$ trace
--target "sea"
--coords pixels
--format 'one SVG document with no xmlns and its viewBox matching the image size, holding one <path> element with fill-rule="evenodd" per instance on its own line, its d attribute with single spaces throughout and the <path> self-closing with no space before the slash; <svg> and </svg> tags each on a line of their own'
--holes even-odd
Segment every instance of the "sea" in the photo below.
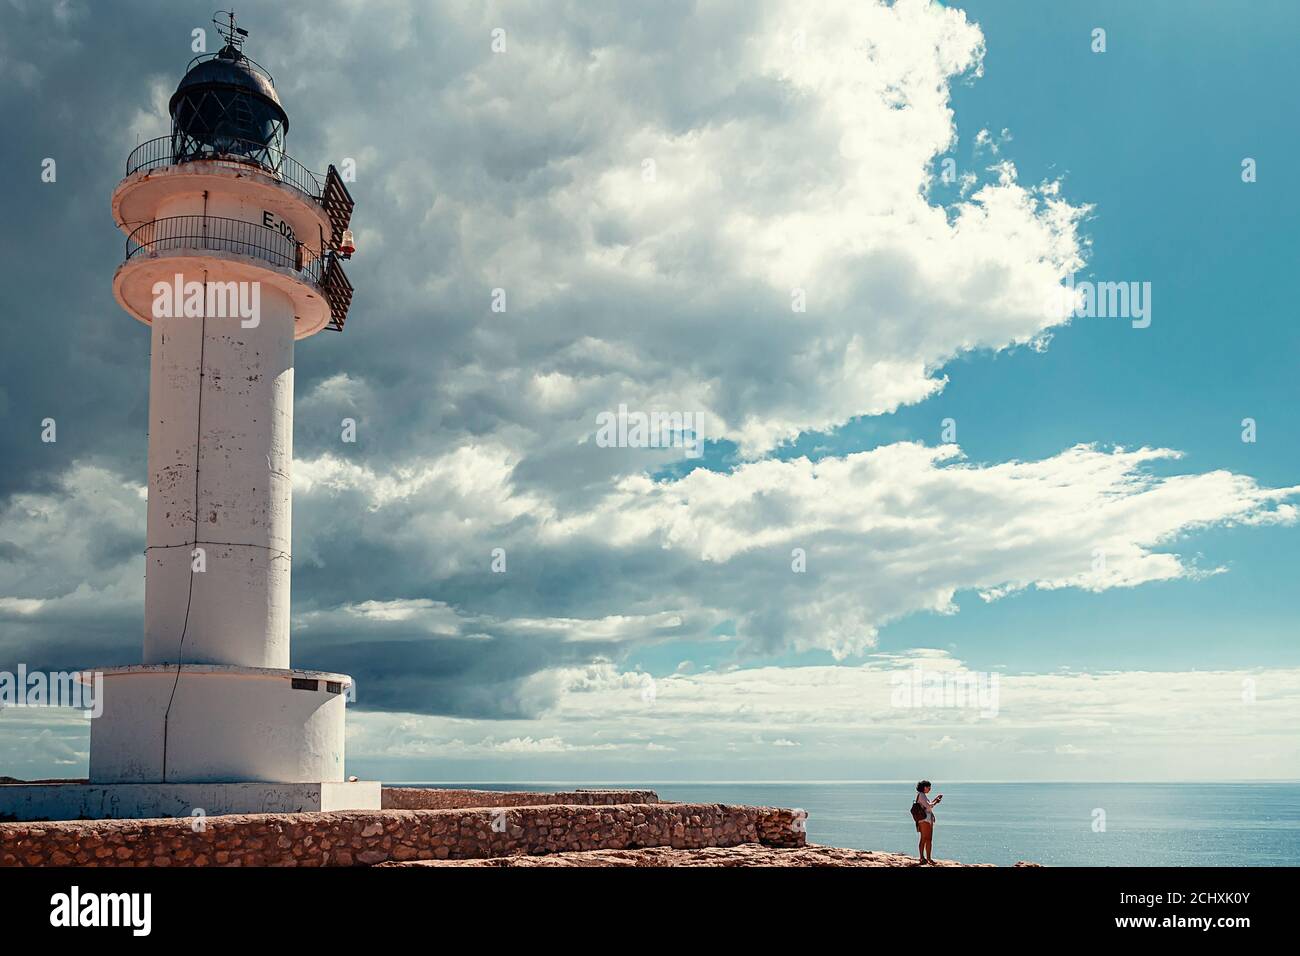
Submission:
<svg viewBox="0 0 1300 956">
<path fill-rule="evenodd" d="M 1300 783 L 936 783 L 930 795 L 945 794 L 936 814 L 934 857 L 970 863 L 1012 864 L 1021 860 L 1056 866 L 1300 866 Z M 555 790 L 610 787 L 654 790 L 663 799 L 684 802 L 742 804 L 805 809 L 809 841 L 823 845 L 916 854 L 917 836 L 909 811 L 915 790 L 915 782 L 715 783 L 598 782 L 551 781 L 504 783 L 407 783 L 402 786 L 515 790 Z"/>
</svg>

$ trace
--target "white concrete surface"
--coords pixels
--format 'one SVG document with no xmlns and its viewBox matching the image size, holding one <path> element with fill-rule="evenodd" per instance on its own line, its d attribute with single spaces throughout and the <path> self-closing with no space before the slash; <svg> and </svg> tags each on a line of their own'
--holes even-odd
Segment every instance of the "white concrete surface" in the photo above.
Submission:
<svg viewBox="0 0 1300 956">
<path fill-rule="evenodd" d="M 291 546 L 291 486 L 293 410 L 293 315 L 288 299 L 264 288 L 259 326 L 245 330 L 237 318 L 160 318 L 153 320 L 150 392 L 149 473 L 144 662 L 218 663 L 250 667 L 288 667 Z M 203 548 L 204 572 L 191 574 L 194 548 Z M 186 281 L 203 277 L 186 272 Z"/>
<path fill-rule="evenodd" d="M 114 220 L 126 234 L 145 222 L 171 215 L 203 214 L 203 192 L 208 192 L 207 214 L 260 222 L 264 211 L 290 224 L 296 236 L 315 257 L 322 253 L 321 238 L 331 236 L 332 225 L 324 208 L 272 174 L 246 163 L 206 160 L 144 170 L 122 180 L 114 190 L 112 204 Z"/>
<path fill-rule="evenodd" d="M 94 783 L 203 782 L 261 781 L 279 783 L 343 782 L 346 676 L 325 675 L 338 686 L 334 689 L 314 672 L 184 665 L 125 668 L 103 672 L 103 715 L 91 721 L 90 781 Z M 294 678 L 316 682 L 316 690 L 294 688 Z"/>
<path fill-rule="evenodd" d="M 307 281 L 301 273 L 289 266 L 279 266 L 267 261 L 257 261 L 226 248 L 176 248 L 152 255 L 141 251 L 118 267 L 113 280 L 114 297 L 129 315 L 146 325 L 153 324 L 152 308 L 154 284 L 159 281 L 173 282 L 175 272 L 193 273 L 199 282 L 206 270 L 211 281 L 259 281 L 264 297 L 269 290 L 277 291 L 291 299 L 294 315 L 294 339 L 306 338 L 326 328 L 330 320 L 329 304 L 315 285 Z"/>
<path fill-rule="evenodd" d="M 41 820 L 194 818 L 196 808 L 205 816 L 239 813 L 288 813 L 356 809 L 381 810 L 381 784 L 376 781 L 347 782 L 282 784 L 247 782 L 203 784 L 122 784 L 104 785 L 69 783 L 0 785 L 0 821 L 36 821 Z"/>
</svg>

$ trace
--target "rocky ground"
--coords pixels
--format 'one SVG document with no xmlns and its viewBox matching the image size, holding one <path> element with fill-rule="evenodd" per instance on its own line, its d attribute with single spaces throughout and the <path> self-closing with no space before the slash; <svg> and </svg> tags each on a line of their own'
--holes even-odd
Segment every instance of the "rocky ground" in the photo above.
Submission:
<svg viewBox="0 0 1300 956">
<path fill-rule="evenodd" d="M 382 864 L 388 866 L 542 867 L 547 866 L 592 867 L 914 867 L 919 865 L 916 858 L 894 853 L 845 849 L 812 844 L 796 848 L 777 848 L 751 843 L 725 848 L 681 849 L 661 847 L 626 850 L 604 850 L 569 852 L 530 856 L 510 856 L 484 859 L 440 860 Z M 965 864 L 940 859 L 934 865 L 941 867 L 985 866 L 989 864 Z M 1038 866 L 1021 862 L 1015 866 Z"/>
</svg>

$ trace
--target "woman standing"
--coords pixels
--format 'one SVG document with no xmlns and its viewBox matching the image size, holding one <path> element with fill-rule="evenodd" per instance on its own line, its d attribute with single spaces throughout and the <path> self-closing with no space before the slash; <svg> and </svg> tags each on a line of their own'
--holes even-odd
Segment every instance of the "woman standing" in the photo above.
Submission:
<svg viewBox="0 0 1300 956">
<path fill-rule="evenodd" d="M 933 865 L 932 850 L 933 831 L 935 820 L 933 809 L 942 799 L 942 794 L 937 795 L 932 801 L 928 796 L 932 786 L 929 780 L 918 781 L 916 802 L 924 812 L 924 817 L 916 820 L 916 825 L 920 838 L 918 848 L 918 854 L 922 865 L 928 864 Z"/>
</svg>

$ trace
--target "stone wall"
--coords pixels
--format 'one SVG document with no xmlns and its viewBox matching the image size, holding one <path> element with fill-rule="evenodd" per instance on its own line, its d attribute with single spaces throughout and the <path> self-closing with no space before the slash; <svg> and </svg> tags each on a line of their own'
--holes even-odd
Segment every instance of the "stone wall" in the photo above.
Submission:
<svg viewBox="0 0 1300 956">
<path fill-rule="evenodd" d="M 806 846 L 806 828 L 807 812 L 803 810 L 796 810 L 777 808 L 751 808 L 756 810 L 756 826 L 757 842 L 765 846 L 786 848 Z"/>
<path fill-rule="evenodd" d="M 184 820 L 114 820 L 0 824 L 0 866 L 352 866 L 425 859 L 473 859 L 512 855 L 667 846 L 684 850 L 759 842 L 777 846 L 802 846 L 806 838 L 796 811 L 715 804 L 657 804 L 569 805 L 437 810 L 338 811 L 321 813 L 230 815 L 199 822 Z"/>
<path fill-rule="evenodd" d="M 407 788 L 384 787 L 382 791 L 382 808 L 411 810 L 530 806 L 562 804 L 575 805 L 606 805 L 659 802 L 657 794 L 649 790 L 582 790 L 561 792 L 490 791 L 486 790 Z"/>
</svg>

